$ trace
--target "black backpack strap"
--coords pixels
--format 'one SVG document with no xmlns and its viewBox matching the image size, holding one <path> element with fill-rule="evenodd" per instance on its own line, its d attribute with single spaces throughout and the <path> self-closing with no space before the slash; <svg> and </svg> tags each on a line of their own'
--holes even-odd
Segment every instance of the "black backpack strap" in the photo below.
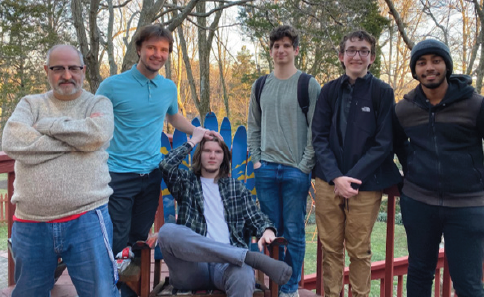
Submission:
<svg viewBox="0 0 484 297">
<path fill-rule="evenodd" d="M 260 101 L 262 90 L 263 88 L 268 75 L 265 75 L 260 77 L 256 80 L 255 91 L 255 96 L 257 104 L 258 104 L 260 113 L 262 114 L 261 108 Z"/>
<path fill-rule="evenodd" d="M 303 72 L 302 72 L 298 80 L 297 95 L 299 105 L 306 118 L 307 125 L 309 126 L 309 122 L 307 116 L 307 115 L 309 108 L 309 82 L 312 76 Z"/>
</svg>

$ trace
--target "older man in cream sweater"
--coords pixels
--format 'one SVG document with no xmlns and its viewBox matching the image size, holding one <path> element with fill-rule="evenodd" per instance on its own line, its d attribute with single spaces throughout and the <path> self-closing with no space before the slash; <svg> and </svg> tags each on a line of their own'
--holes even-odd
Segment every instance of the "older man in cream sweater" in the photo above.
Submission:
<svg viewBox="0 0 484 297">
<path fill-rule="evenodd" d="M 111 248 L 112 226 L 107 207 L 107 203 L 112 191 L 108 184 L 110 180 L 107 164 L 108 155 L 105 151 L 113 134 L 113 115 L 111 101 L 103 96 L 96 96 L 82 89 L 85 71 L 82 54 L 70 45 L 56 45 L 48 53 L 45 68 L 52 90 L 43 94 L 29 95 L 21 99 L 5 127 L 3 135 L 3 150 L 16 161 L 15 165 L 16 179 L 14 185 L 15 190 L 12 200 L 16 207 L 12 232 L 12 245 L 15 264 L 15 287 L 11 296 L 49 296 L 54 283 L 54 273 L 58 258 L 63 258 L 79 296 L 119 296 L 116 284 L 118 276 Z"/>
</svg>

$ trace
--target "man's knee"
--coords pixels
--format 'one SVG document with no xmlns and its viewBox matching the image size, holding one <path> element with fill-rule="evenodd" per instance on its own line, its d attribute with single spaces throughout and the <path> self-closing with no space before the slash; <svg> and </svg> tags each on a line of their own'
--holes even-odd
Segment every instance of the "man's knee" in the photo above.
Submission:
<svg viewBox="0 0 484 297">
<path fill-rule="evenodd" d="M 166 241 L 172 239 L 176 232 L 177 227 L 176 224 L 166 223 L 168 224 L 164 224 L 160 229 L 158 235 L 158 242 L 161 243 Z"/>
</svg>

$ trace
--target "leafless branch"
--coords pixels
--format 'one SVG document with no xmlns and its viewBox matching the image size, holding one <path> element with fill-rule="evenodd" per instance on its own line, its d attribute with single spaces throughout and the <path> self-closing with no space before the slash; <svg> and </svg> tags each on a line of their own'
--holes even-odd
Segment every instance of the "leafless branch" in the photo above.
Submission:
<svg viewBox="0 0 484 297">
<path fill-rule="evenodd" d="M 414 43 L 408 36 L 405 30 L 405 26 L 401 18 L 392 1 L 393 0 L 385 0 L 393 17 L 394 18 L 401 36 L 409 49 L 413 49 Z"/>
</svg>

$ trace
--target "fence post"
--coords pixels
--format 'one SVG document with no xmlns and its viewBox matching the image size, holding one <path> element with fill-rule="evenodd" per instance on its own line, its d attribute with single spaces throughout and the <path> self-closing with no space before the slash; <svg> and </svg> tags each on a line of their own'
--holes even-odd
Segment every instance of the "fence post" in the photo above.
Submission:
<svg viewBox="0 0 484 297">
<path fill-rule="evenodd" d="M 384 191 L 388 195 L 387 212 L 387 224 L 386 247 L 385 272 L 384 287 L 385 297 L 389 297 L 393 296 L 393 290 L 394 248 L 394 242 L 395 234 L 394 236 L 395 226 L 395 196 L 399 195 L 398 189 L 396 185 Z"/>
</svg>

